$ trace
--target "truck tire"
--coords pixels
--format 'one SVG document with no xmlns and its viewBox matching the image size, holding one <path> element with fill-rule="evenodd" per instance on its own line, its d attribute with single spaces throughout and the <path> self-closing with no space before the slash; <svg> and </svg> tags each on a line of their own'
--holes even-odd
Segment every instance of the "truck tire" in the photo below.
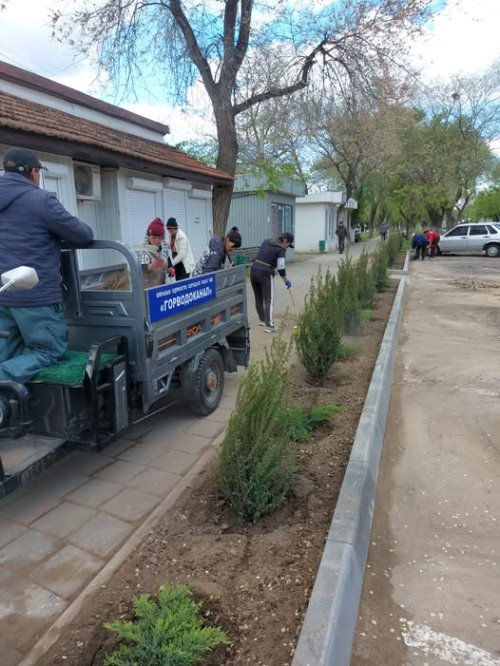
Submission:
<svg viewBox="0 0 500 666">
<path fill-rule="evenodd" d="M 224 384 L 224 369 L 223 360 L 220 353 L 214 349 L 208 349 L 202 358 L 195 373 L 193 384 L 189 394 L 188 401 L 190 409 L 197 415 L 205 416 L 213 412 L 218 406 L 222 396 Z"/>
</svg>

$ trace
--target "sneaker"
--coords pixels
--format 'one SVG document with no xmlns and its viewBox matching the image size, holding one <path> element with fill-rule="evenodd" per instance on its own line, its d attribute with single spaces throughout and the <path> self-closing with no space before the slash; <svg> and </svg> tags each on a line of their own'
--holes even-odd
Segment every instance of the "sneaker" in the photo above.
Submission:
<svg viewBox="0 0 500 666">
<path fill-rule="evenodd" d="M 258 325 L 263 327 L 267 325 L 265 323 L 264 321 L 260 321 L 259 320 Z"/>
<path fill-rule="evenodd" d="M 264 329 L 265 332 L 269 333 L 273 333 L 275 332 L 275 328 L 273 327 L 266 326 Z"/>
</svg>

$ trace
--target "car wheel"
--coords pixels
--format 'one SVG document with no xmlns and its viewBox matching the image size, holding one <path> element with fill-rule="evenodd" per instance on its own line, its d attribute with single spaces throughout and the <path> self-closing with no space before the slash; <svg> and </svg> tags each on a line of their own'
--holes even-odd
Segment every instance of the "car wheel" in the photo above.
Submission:
<svg viewBox="0 0 500 666">
<path fill-rule="evenodd" d="M 485 251 L 487 256 L 492 258 L 497 257 L 500 255 L 500 246 L 495 244 L 491 244 L 486 246 Z"/>
<path fill-rule="evenodd" d="M 190 388 L 188 400 L 189 406 L 195 415 L 205 416 L 214 411 L 218 406 L 222 396 L 224 384 L 224 366 L 221 354 L 216 349 L 209 349 L 204 355 L 200 362 L 195 375 L 193 384 Z"/>
</svg>

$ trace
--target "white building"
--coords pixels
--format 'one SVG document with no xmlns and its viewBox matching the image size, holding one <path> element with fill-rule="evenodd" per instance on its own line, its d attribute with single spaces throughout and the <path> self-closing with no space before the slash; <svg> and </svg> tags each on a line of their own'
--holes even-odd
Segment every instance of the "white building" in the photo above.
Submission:
<svg viewBox="0 0 500 666">
<path fill-rule="evenodd" d="M 133 246 L 143 242 L 147 226 L 152 219 L 175 217 L 180 227 L 187 232 L 196 259 L 206 246 L 212 232 L 212 185 L 228 185 L 233 179 L 227 173 L 210 167 L 166 144 L 164 138 L 169 131 L 168 126 L 148 119 L 19 68 L 0 61 L 0 159 L 9 147 L 26 147 L 36 151 L 41 161 L 48 169 L 43 175 L 42 186 L 55 192 L 65 207 L 91 226 L 97 239 L 120 240 Z"/>
<path fill-rule="evenodd" d="M 354 240 L 351 225 L 351 211 L 357 209 L 357 203 L 353 198 L 346 201 L 345 192 L 323 192 L 310 194 L 296 199 L 295 252 L 313 252 L 334 250 L 337 246 L 337 237 L 335 233 L 337 226 L 341 221 L 348 228 L 350 239 Z"/>
</svg>

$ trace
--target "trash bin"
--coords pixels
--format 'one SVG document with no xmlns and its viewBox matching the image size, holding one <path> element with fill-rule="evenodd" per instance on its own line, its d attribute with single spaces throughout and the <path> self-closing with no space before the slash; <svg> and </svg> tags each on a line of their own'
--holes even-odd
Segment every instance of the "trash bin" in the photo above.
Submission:
<svg viewBox="0 0 500 666">
<path fill-rule="evenodd" d="M 325 252 L 326 248 L 326 241 L 324 240 L 320 240 L 319 243 L 319 251 L 321 252 Z"/>
<path fill-rule="evenodd" d="M 235 260 L 235 264 L 238 265 L 244 265 L 248 263 L 248 257 L 245 255 L 236 255 Z"/>
</svg>

